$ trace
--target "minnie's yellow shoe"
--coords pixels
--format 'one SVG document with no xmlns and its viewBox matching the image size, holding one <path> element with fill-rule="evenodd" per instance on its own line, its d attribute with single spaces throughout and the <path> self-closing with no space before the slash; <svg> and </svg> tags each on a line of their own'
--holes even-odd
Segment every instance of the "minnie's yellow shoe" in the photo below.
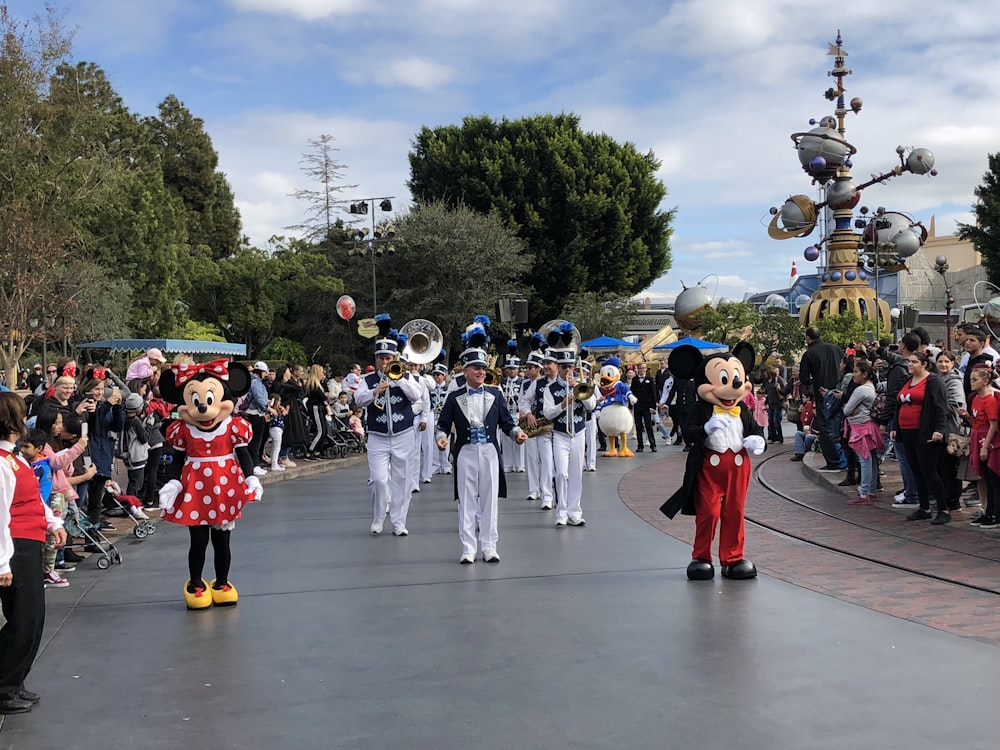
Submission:
<svg viewBox="0 0 1000 750">
<path fill-rule="evenodd" d="M 189 591 L 190 579 L 185 582 L 183 590 L 184 594 L 184 599 L 188 610 L 200 610 L 208 608 L 212 606 L 212 597 L 210 593 L 208 584 L 202 579 L 200 586 L 196 585 L 194 594 Z"/>
<path fill-rule="evenodd" d="M 238 593 L 234 586 L 228 583 L 219 588 L 216 588 L 216 581 L 214 578 L 209 587 L 211 594 L 211 599 L 215 606 L 232 606 L 237 604 L 238 600 Z"/>
</svg>

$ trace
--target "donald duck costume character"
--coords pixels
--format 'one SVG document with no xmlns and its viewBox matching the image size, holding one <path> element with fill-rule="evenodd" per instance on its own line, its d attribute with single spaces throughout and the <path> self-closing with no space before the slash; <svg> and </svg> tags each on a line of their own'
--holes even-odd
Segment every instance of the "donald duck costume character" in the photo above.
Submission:
<svg viewBox="0 0 1000 750">
<path fill-rule="evenodd" d="M 609 357 L 600 369 L 599 388 L 602 398 L 597 408 L 599 412 L 598 423 L 601 430 L 610 440 L 610 449 L 601 455 L 607 457 L 633 457 L 633 452 L 627 447 L 628 433 L 633 429 L 634 421 L 630 409 L 637 400 L 626 384 L 621 381 L 620 360 L 616 357 Z"/>
<path fill-rule="evenodd" d="M 489 342 L 485 329 L 477 324 L 469 329 L 467 339 L 468 347 L 460 356 L 466 384 L 448 395 L 438 420 L 437 439 L 439 449 L 447 448 L 449 434 L 454 430 L 453 444 L 456 480 L 456 495 L 459 502 L 459 535 L 462 547 L 461 564 L 475 563 L 477 551 L 476 525 L 478 519 L 479 549 L 485 562 L 498 564 L 498 497 L 506 497 L 506 485 L 501 466 L 497 430 L 501 430 L 519 445 L 528 437 L 513 420 L 500 389 L 483 385 L 488 364 L 485 348 Z"/>
</svg>

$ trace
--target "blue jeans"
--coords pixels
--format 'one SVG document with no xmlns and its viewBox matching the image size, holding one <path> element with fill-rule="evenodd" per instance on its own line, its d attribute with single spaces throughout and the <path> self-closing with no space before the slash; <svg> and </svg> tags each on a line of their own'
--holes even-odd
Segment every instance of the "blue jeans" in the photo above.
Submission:
<svg viewBox="0 0 1000 750">
<path fill-rule="evenodd" d="M 861 473 L 861 478 L 859 492 L 860 495 L 875 495 L 877 490 L 878 471 L 877 456 L 873 451 L 867 459 L 857 456 Z"/>
<path fill-rule="evenodd" d="M 900 471 L 903 482 L 904 499 L 915 504 L 918 502 L 918 496 L 916 478 L 907 458 L 906 453 L 902 445 L 897 442 L 894 445 L 894 451 Z"/>
<path fill-rule="evenodd" d="M 810 451 L 816 439 L 816 436 L 810 433 L 806 433 L 801 430 L 797 430 L 794 437 L 794 453 L 801 456 Z"/>
</svg>

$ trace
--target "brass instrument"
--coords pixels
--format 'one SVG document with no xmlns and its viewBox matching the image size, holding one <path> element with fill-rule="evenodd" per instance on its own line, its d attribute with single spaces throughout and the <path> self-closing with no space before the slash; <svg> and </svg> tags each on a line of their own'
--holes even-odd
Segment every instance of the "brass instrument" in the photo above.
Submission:
<svg viewBox="0 0 1000 750">
<path fill-rule="evenodd" d="M 484 381 L 484 385 L 494 387 L 500 386 L 502 374 L 500 368 L 491 368 L 486 370 Z"/>
<path fill-rule="evenodd" d="M 536 428 L 529 428 L 527 417 L 525 416 L 519 419 L 518 424 L 521 430 L 525 432 L 528 438 L 533 438 L 541 435 L 550 433 L 553 428 L 552 422 L 544 417 L 536 419 Z"/>
<path fill-rule="evenodd" d="M 388 363 L 385 368 L 385 376 L 391 380 L 398 380 L 404 377 L 407 372 L 406 365 L 400 360 L 396 359 Z"/>
<path fill-rule="evenodd" d="M 593 384 L 588 382 L 578 382 L 573 388 L 573 394 L 575 399 L 581 401 L 586 400 L 593 396 L 595 392 Z"/>
<path fill-rule="evenodd" d="M 399 331 L 400 335 L 407 335 L 407 340 L 403 352 L 406 356 L 408 362 L 412 364 L 428 364 L 436 359 L 440 353 L 443 343 L 443 335 L 438 326 L 430 321 L 422 319 L 415 319 L 406 323 Z"/>
</svg>

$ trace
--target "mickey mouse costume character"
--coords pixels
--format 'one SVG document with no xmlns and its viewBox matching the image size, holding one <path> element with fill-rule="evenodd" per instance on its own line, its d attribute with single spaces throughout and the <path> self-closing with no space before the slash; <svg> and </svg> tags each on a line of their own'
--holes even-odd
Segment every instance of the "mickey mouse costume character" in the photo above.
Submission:
<svg viewBox="0 0 1000 750">
<path fill-rule="evenodd" d="M 763 430 L 754 420 L 750 409 L 742 400 L 752 387 L 746 375 L 755 363 L 754 349 L 749 344 L 739 343 L 732 353 L 717 354 L 706 357 L 693 345 L 681 345 L 672 352 L 668 361 L 669 370 L 677 377 L 693 380 L 698 395 L 683 430 L 684 440 L 690 446 L 682 486 L 659 509 L 671 519 L 679 512 L 697 517 L 692 560 L 687 569 L 688 580 L 711 580 L 715 575 L 710 551 L 715 532 L 719 526 L 719 556 L 723 578 L 747 579 L 756 577 L 756 569 L 752 562 L 744 558 L 744 509 L 751 473 L 748 451 L 759 456 L 766 448 Z"/>
<path fill-rule="evenodd" d="M 233 414 L 236 400 L 250 391 L 250 373 L 244 365 L 221 359 L 201 364 L 175 364 L 160 377 L 159 389 L 165 400 L 178 405 L 178 419 L 167 429 L 166 442 L 185 458 L 172 462 L 172 476 L 159 491 L 160 504 L 165 520 L 189 527 L 190 543 L 188 558 L 190 576 L 184 587 L 184 599 L 189 610 L 201 610 L 213 606 L 231 606 L 237 603 L 238 595 L 228 578 L 231 560 L 230 534 L 244 506 L 262 496 L 261 482 L 253 473 L 254 462 L 249 451 L 252 431 L 248 421 Z M 208 541 L 213 545 L 216 578 L 209 585 L 202 577 Z"/>
</svg>

